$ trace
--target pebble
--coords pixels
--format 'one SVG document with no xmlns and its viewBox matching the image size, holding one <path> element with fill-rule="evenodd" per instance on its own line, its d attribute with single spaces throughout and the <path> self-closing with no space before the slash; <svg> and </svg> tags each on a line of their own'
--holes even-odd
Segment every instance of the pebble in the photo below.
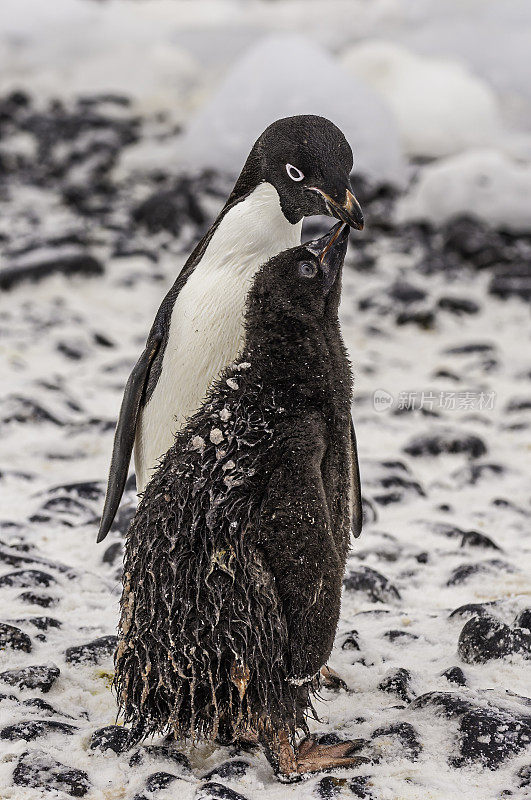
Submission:
<svg viewBox="0 0 531 800">
<path fill-rule="evenodd" d="M 414 699 L 414 693 L 411 687 L 412 676 L 409 670 L 400 667 L 390 671 L 378 685 L 379 689 L 390 694 L 394 694 L 403 701 L 409 703 Z"/>
<path fill-rule="evenodd" d="M 343 582 L 346 590 L 349 592 L 357 592 L 366 596 L 368 600 L 374 603 L 389 603 L 400 599 L 400 593 L 390 580 L 380 573 L 370 567 L 361 566 L 354 570 L 349 570 L 346 577 Z"/>
<path fill-rule="evenodd" d="M 65 659 L 68 663 L 81 664 L 79 663 L 90 664 L 99 664 L 114 653 L 117 645 L 117 636 L 113 635 L 107 635 L 84 644 L 69 647 L 65 652 Z"/>
<path fill-rule="evenodd" d="M 103 751 L 111 750 L 117 754 L 124 752 L 130 748 L 129 743 L 129 739 L 130 731 L 126 728 L 120 726 L 112 725 L 97 729 L 91 737 L 89 746 L 91 750 L 97 749 Z"/>
<path fill-rule="evenodd" d="M 6 648 L 23 651 L 29 653 L 32 649 L 32 643 L 29 636 L 16 627 L 5 623 L 0 623 L 0 651 Z"/>
<path fill-rule="evenodd" d="M 422 750 L 422 746 L 420 742 L 418 733 L 410 723 L 404 722 L 400 722 L 389 725 L 380 727 L 375 730 L 372 735 L 373 744 L 378 738 L 385 739 L 389 737 L 397 743 L 401 754 L 393 753 L 391 757 L 395 758 L 400 755 L 412 761 L 417 761 Z M 386 760 L 386 750 L 385 743 L 380 743 L 379 751 L 378 755 Z"/>
<path fill-rule="evenodd" d="M 442 676 L 443 676 L 450 682 L 460 686 L 465 686 L 467 682 L 463 671 L 459 666 L 453 666 L 442 672 Z"/>
<path fill-rule="evenodd" d="M 17 741 L 21 740 L 28 741 L 32 741 L 47 735 L 59 733 L 72 736 L 78 727 L 53 720 L 29 720 L 5 727 L 0 732 L 0 738 L 12 741 Z"/>
<path fill-rule="evenodd" d="M 497 769 L 507 758 L 530 746 L 531 742 L 531 716 L 519 716 L 487 708 L 483 709 L 478 708 L 467 712 L 461 720 L 459 731 L 459 746 L 460 756 L 453 759 L 452 764 L 458 767 L 473 763 L 479 764 L 493 770 Z"/>
<path fill-rule="evenodd" d="M 104 270 L 100 261 L 90 254 L 84 253 L 64 255 L 58 254 L 54 256 L 21 261 L 0 269 L 0 289 L 9 290 L 13 288 L 23 281 L 39 281 L 51 275 L 59 273 L 66 275 L 80 274 L 93 276 L 102 274 Z"/>
<path fill-rule="evenodd" d="M 222 778 L 238 778 L 245 775 L 250 766 L 248 762 L 243 760 L 234 760 L 222 763 L 203 776 L 203 780 L 210 780 L 215 777 Z"/>
<path fill-rule="evenodd" d="M 190 763 L 187 757 L 173 746 L 169 745 L 144 745 L 133 753 L 129 761 L 129 766 L 136 768 L 140 766 L 144 766 L 148 763 L 155 763 L 158 761 L 166 761 L 178 766 L 187 773 L 191 771 Z"/>
<path fill-rule="evenodd" d="M 62 792 L 73 797 L 84 797 L 90 789 L 91 785 L 87 773 L 82 770 L 67 766 L 57 761 L 45 752 L 34 750 L 22 754 L 13 772 L 13 783 L 17 786 L 22 786 L 49 791 Z"/>
<path fill-rule="evenodd" d="M 22 689 L 38 689 L 44 693 L 48 692 L 54 684 L 60 675 L 60 671 L 58 667 L 54 665 L 37 665 L 4 671 L 0 673 L 0 681 L 7 683 L 12 686 L 16 686 Z"/>
<path fill-rule="evenodd" d="M 0 588 L 5 586 L 26 587 L 47 587 L 56 583 L 55 578 L 50 574 L 37 570 L 27 569 L 14 572 L 8 573 L 0 577 Z"/>
<path fill-rule="evenodd" d="M 503 658 L 517 652 L 531 658 L 531 633 L 524 628 L 516 627 L 512 628 L 489 614 L 482 617 L 472 617 L 464 626 L 459 636 L 458 647 L 458 654 L 464 662 L 471 664 L 480 664 L 495 659 Z"/>
<path fill-rule="evenodd" d="M 414 436 L 405 446 L 404 451 L 413 457 L 428 456 L 437 456 L 444 453 L 453 454 L 465 454 L 472 458 L 478 458 L 486 454 L 487 448 L 483 440 L 476 435 L 451 429 L 432 434 L 428 433 L 418 436 Z"/>
<path fill-rule="evenodd" d="M 223 785 L 216 782 L 208 782 L 199 789 L 197 795 L 197 800 L 248 800 L 243 795 Z"/>
</svg>

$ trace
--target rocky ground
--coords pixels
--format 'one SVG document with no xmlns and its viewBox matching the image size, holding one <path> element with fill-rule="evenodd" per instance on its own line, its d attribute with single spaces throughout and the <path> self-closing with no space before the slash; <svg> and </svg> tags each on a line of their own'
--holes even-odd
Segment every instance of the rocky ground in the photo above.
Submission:
<svg viewBox="0 0 531 800">
<path fill-rule="evenodd" d="M 0 100 L 0 199 L 2 386 L 0 401 L 0 600 L 0 795 L 4 798 L 73 797 L 151 800 L 177 797 L 234 800 L 337 797 L 488 800 L 502 797 L 523 798 L 531 787 L 531 695 L 529 658 L 531 654 L 529 453 L 531 445 L 531 368 L 529 322 L 531 237 L 516 237 L 462 216 L 440 227 L 394 225 L 395 190 L 355 180 L 368 223 L 364 234 L 353 233 L 344 278 L 342 322 L 356 377 L 355 419 L 359 443 L 366 520 L 362 537 L 353 544 L 346 574 L 342 614 L 331 662 L 347 687 L 324 692 L 312 730 L 327 740 L 359 738 L 360 766 L 288 787 L 277 784 L 262 753 L 228 748 L 184 747 L 156 739 L 128 752 L 110 688 L 118 608 L 123 537 L 135 503 L 133 478 L 113 531 L 102 546 L 95 543 L 115 422 L 126 377 L 140 350 L 157 306 L 194 243 L 213 219 L 231 185 L 221 174 L 207 173 L 193 178 L 140 166 L 134 154 L 158 147 L 179 133 L 165 117 L 139 119 L 122 96 L 85 97 L 66 107 L 57 102 L 43 108 L 20 91 Z M 311 220 L 308 234 L 322 224 Z"/>
</svg>

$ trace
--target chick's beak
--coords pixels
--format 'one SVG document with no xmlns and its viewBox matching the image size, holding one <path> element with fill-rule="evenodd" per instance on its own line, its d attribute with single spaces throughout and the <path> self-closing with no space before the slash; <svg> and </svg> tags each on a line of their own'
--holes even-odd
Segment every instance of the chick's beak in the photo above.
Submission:
<svg viewBox="0 0 531 800">
<path fill-rule="evenodd" d="M 311 191 L 319 194 L 324 200 L 328 211 L 330 215 L 335 217 L 349 226 L 358 230 L 362 230 L 364 226 L 364 219 L 362 210 L 360 205 L 350 189 L 346 189 L 345 199 L 343 203 L 337 201 L 321 189 L 315 187 L 311 187 Z"/>
<path fill-rule="evenodd" d="M 305 247 L 314 255 L 319 259 L 320 264 L 323 275 L 323 288 L 325 295 L 329 292 L 336 279 L 337 275 L 343 264 L 347 248 L 349 230 L 349 226 L 341 222 L 339 222 L 326 234 L 318 239 L 305 243 Z"/>
</svg>

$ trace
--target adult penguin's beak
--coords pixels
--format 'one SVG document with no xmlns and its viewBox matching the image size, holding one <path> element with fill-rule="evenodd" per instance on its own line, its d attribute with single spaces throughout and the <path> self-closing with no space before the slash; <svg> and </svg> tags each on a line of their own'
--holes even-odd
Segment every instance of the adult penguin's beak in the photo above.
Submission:
<svg viewBox="0 0 531 800">
<path fill-rule="evenodd" d="M 314 255 L 319 259 L 320 264 L 323 275 L 323 291 L 326 296 L 335 282 L 337 276 L 343 264 L 347 248 L 349 229 L 348 225 L 341 222 L 335 225 L 328 233 L 321 237 L 306 243 L 304 246 Z"/>
<path fill-rule="evenodd" d="M 335 199 L 319 187 L 308 187 L 308 190 L 321 196 L 326 206 L 328 213 L 353 228 L 358 230 L 362 230 L 364 226 L 364 219 L 362 210 L 359 203 L 349 188 L 345 189 L 344 200 Z M 338 192 L 338 197 L 342 194 Z"/>
</svg>

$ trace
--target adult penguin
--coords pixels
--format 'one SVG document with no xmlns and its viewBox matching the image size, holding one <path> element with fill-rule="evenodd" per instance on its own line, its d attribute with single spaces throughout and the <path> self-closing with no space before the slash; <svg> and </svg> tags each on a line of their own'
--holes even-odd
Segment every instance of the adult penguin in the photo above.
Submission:
<svg viewBox="0 0 531 800">
<path fill-rule="evenodd" d="M 349 229 L 340 223 L 325 237 L 281 253 L 266 263 L 256 277 L 246 301 L 246 345 L 236 361 L 213 383 L 202 406 L 179 433 L 147 487 L 127 535 L 115 682 L 125 721 L 132 723 L 131 742 L 170 730 L 178 739 L 204 739 L 227 743 L 254 735 L 261 743 L 282 780 L 298 780 L 304 773 L 356 765 L 359 740 L 327 745 L 309 737 L 297 744 L 296 733 L 304 729 L 320 671 L 332 649 L 339 613 L 343 574 L 350 538 L 350 490 L 352 468 L 350 445 L 351 371 L 337 319 L 342 267 Z"/>
<path fill-rule="evenodd" d="M 238 355 L 245 343 L 244 314 L 247 293 L 257 270 L 273 256 L 300 243 L 302 220 L 306 215 L 329 214 L 357 229 L 364 227 L 362 211 L 351 190 L 349 178 L 353 165 L 352 151 L 342 132 L 330 120 L 314 115 L 302 115 L 281 119 L 270 125 L 257 140 L 225 205 L 212 226 L 194 250 L 159 308 L 144 349 L 127 382 L 116 430 L 105 502 L 97 542 L 103 541 L 111 526 L 124 490 L 132 450 L 134 444 L 137 491 L 143 492 L 159 460 L 172 445 L 176 434 L 202 403 L 212 382 Z M 353 464 L 353 534 L 359 536 L 362 520 L 360 487 L 355 435 L 351 425 L 351 444 Z"/>
</svg>

